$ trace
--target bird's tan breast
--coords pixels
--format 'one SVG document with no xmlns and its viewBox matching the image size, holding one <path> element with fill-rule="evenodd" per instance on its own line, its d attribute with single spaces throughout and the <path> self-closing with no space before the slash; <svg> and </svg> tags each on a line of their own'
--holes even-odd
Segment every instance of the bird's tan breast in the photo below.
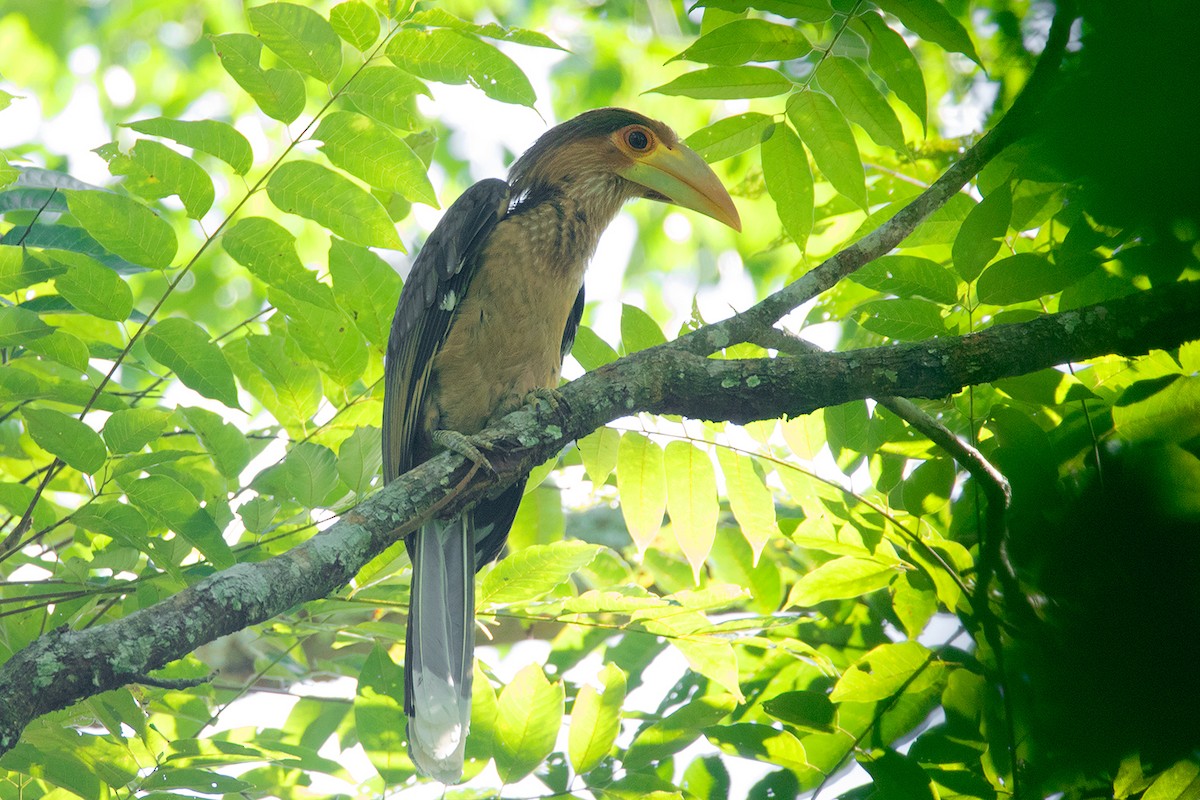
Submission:
<svg viewBox="0 0 1200 800">
<path fill-rule="evenodd" d="M 549 214 L 530 215 L 501 221 L 490 238 L 446 340 L 434 362 L 434 382 L 427 426 L 470 434 L 480 431 L 492 417 L 517 409 L 531 390 L 557 386 L 562 362 L 561 345 L 567 319 L 581 284 L 591 247 L 580 253 L 565 253 L 562 247 L 562 227 L 555 228 L 559 215 L 552 210 Z"/>
</svg>

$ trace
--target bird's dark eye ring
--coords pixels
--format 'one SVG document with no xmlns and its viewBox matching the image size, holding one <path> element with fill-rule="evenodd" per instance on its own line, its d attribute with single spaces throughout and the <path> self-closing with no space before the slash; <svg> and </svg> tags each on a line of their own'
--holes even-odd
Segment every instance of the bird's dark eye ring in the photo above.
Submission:
<svg viewBox="0 0 1200 800">
<path fill-rule="evenodd" d="M 650 139 L 646 132 L 637 128 L 635 128 L 626 133 L 626 142 L 634 151 L 644 151 L 650 146 Z"/>
</svg>

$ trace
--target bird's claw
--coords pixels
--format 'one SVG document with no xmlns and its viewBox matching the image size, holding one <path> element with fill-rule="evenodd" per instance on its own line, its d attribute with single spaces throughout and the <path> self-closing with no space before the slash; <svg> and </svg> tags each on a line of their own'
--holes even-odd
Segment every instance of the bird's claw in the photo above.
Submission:
<svg viewBox="0 0 1200 800">
<path fill-rule="evenodd" d="M 435 445 L 461 456 L 495 474 L 496 470 L 487 457 L 483 453 L 476 439 L 456 431 L 440 429 L 433 432 L 432 440 Z"/>
<path fill-rule="evenodd" d="M 544 402 L 553 411 L 557 412 L 565 403 L 561 393 L 557 389 L 548 387 L 540 387 L 532 390 L 525 396 L 525 404 L 529 405 L 536 409 L 539 402 Z"/>
</svg>

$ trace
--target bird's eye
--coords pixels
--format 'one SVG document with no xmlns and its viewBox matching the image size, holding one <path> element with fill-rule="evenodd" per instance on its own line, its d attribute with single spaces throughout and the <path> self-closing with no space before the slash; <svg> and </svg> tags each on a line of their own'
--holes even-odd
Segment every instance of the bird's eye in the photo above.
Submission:
<svg viewBox="0 0 1200 800">
<path fill-rule="evenodd" d="M 645 151 L 650 145 L 650 137 L 645 131 L 639 128 L 633 128 L 627 132 L 625 138 L 626 142 L 630 148 L 636 151 Z"/>
</svg>

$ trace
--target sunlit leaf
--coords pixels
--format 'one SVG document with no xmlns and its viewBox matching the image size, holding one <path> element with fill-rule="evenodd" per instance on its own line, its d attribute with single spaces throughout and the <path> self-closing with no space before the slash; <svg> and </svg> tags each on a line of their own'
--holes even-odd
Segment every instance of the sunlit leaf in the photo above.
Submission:
<svg viewBox="0 0 1200 800">
<path fill-rule="evenodd" d="M 330 23 L 339 36 L 361 52 L 365 52 L 378 39 L 381 29 L 379 17 L 368 4 L 359 0 L 351 0 L 334 6 L 330 11 Z"/>
<path fill-rule="evenodd" d="M 401 130 L 412 130 L 418 127 L 418 120 L 412 100 L 418 94 L 430 95 L 429 91 L 425 84 L 405 71 L 393 66 L 378 65 L 365 68 L 352 78 L 341 94 L 357 109 L 383 123 Z"/>
<path fill-rule="evenodd" d="M 294 121 L 304 108 L 305 94 L 303 78 L 296 70 L 272 68 L 264 70 L 260 64 L 262 44 L 258 38 L 245 33 L 227 33 L 209 37 L 222 64 L 231 77 L 251 96 L 262 111 L 268 116 L 286 123 Z"/>
<path fill-rule="evenodd" d="M 812 51 L 811 45 L 802 32 L 793 26 L 774 23 L 758 19 L 742 19 L 733 21 L 701 36 L 697 41 L 673 59 L 683 59 L 717 65 L 737 65 L 753 62 L 785 61 L 802 57 Z"/>
<path fill-rule="evenodd" d="M 618 450 L 617 471 L 617 482 L 621 500 L 620 506 L 627 527 L 640 552 L 652 543 L 660 528 L 667 502 L 666 476 L 662 449 L 643 434 L 631 431 L 623 434 Z"/>
<path fill-rule="evenodd" d="M 156 520 L 165 527 L 180 535 L 220 569 L 231 566 L 236 560 L 229 546 L 221 536 L 221 532 L 206 509 L 200 507 L 195 497 L 182 485 L 173 479 L 164 475 L 149 475 L 135 480 L 126 487 L 127 498 L 148 518 Z"/>
<path fill-rule="evenodd" d="M 111 192 L 91 191 L 67 191 L 67 197 L 70 210 L 87 232 L 112 253 L 133 263 L 159 269 L 169 267 L 177 251 L 176 235 L 170 225 L 145 206 L 129 197 Z"/>
<path fill-rule="evenodd" d="M 86 372 L 89 363 L 90 355 L 87 345 L 79 338 L 59 328 L 46 335 L 35 338 L 24 343 L 27 349 L 48 359 L 72 368 L 81 373 Z"/>
<path fill-rule="evenodd" d="M 762 551 L 767 542 L 779 535 L 776 519 L 775 501 L 771 493 L 755 469 L 753 460 L 728 448 L 718 447 L 716 451 L 723 475 L 731 508 L 745 538 L 751 547 L 754 563 L 757 564 Z"/>
<path fill-rule="evenodd" d="M 715 475 L 710 457 L 707 452 L 688 442 L 672 441 L 665 447 L 664 464 L 666 472 L 667 507 L 675 537 L 692 568 L 694 577 L 698 584 L 700 572 L 710 552 L 716 533 L 716 525 L 719 509 L 717 498 Z"/>
<path fill-rule="evenodd" d="M 826 563 L 807 573 L 792 587 L 787 600 L 787 606 L 810 607 L 827 600 L 855 598 L 887 586 L 900 572 L 899 565 L 856 556 L 844 556 Z"/>
<path fill-rule="evenodd" d="M 324 143 L 320 149 L 334 164 L 379 189 L 396 192 L 412 200 L 437 207 L 436 196 L 427 176 L 425 165 L 405 142 L 369 117 L 351 112 L 333 112 L 324 117 L 313 136 Z"/>
<path fill-rule="evenodd" d="M 787 92 L 792 86 L 792 82 L 777 70 L 765 67 L 745 66 L 713 67 L 686 73 L 671 81 L 647 91 L 667 95 L 678 95 L 702 99 L 737 99 L 775 96 Z"/>
<path fill-rule="evenodd" d="M 252 149 L 244 136 L 227 123 L 213 120 L 188 121 L 157 117 L 121 125 L 144 134 L 169 138 L 183 145 L 216 157 L 227 163 L 239 174 L 245 175 L 252 165 Z"/>
<path fill-rule="evenodd" d="M 636 306 L 628 304 L 622 304 L 621 329 L 623 350 L 626 354 L 635 352 L 667 342 L 666 338 L 658 325 L 650 315 Z"/>
<path fill-rule="evenodd" d="M 819 23 L 829 19 L 834 13 L 827 0 L 699 0 L 694 6 L 722 9 L 733 12 L 744 12 L 747 6 L 781 16 L 813 23 Z"/>
<path fill-rule="evenodd" d="M 725 118 L 697 131 L 685 139 L 685 144 L 711 163 L 728 158 L 750 149 L 759 144 L 768 136 L 773 124 L 770 116 L 756 112 L 750 112 Z"/>
<path fill-rule="evenodd" d="M 877 291 L 903 298 L 921 297 L 946 305 L 954 305 L 958 300 L 958 283 L 953 273 L 939 264 L 928 259 L 909 255 L 887 255 L 876 259 L 848 276 L 850 280 Z"/>
<path fill-rule="evenodd" d="M 702 729 L 716 724 L 733 711 L 738 702 L 732 695 L 719 693 L 697 697 L 667 716 L 640 731 L 627 751 L 624 760 L 626 768 L 635 769 L 662 760 L 686 748 L 700 736 Z"/>
<path fill-rule="evenodd" d="M 49 335 L 54 329 L 43 321 L 36 313 L 24 308 L 13 306 L 0 306 L 0 347 L 7 347 L 26 343 L 32 340 Z"/>
<path fill-rule="evenodd" d="M 572 709 L 568 743 L 568 751 L 572 767 L 577 774 L 583 774 L 596 767 L 611 750 L 620 728 L 621 712 L 626 692 L 625 675 L 617 665 L 610 663 L 601 670 L 600 677 L 603 688 L 602 693 L 589 684 L 582 687 L 577 695 Z"/>
<path fill-rule="evenodd" d="M 391 660 L 386 651 L 377 642 L 363 663 L 358 675 L 357 688 L 353 704 L 356 735 L 372 765 L 384 780 L 391 784 L 400 783 L 415 774 L 415 768 L 407 754 L 404 707 L 404 678 L 402 669 Z"/>
<path fill-rule="evenodd" d="M 616 360 L 618 356 L 617 352 L 606 342 L 602 339 L 589 327 L 585 325 L 579 325 L 571 353 L 586 371 L 590 371 Z"/>
<path fill-rule="evenodd" d="M 114 174 L 129 174 L 137 178 L 134 191 L 145 197 L 156 199 L 170 195 L 177 195 L 191 218 L 200 220 L 210 209 L 214 201 L 214 190 L 211 178 L 195 161 L 158 142 L 151 140 L 139 140 L 130 150 L 127 157 L 136 169 L 130 173 L 113 168 Z"/>
<path fill-rule="evenodd" d="M 873 702 L 887 699 L 902 689 L 920 671 L 941 669 L 940 665 L 926 647 L 916 642 L 901 642 L 877 647 L 864 656 L 842 675 L 830 696 L 832 702 Z"/>
<path fill-rule="evenodd" d="M 533 600 L 569 580 L 574 573 L 591 562 L 603 548 L 597 545 L 572 540 L 526 547 L 499 561 L 494 568 L 485 575 L 480 588 L 477 603 L 481 607 Z"/>
<path fill-rule="evenodd" d="M 52 409 L 31 408 L 27 406 L 21 410 L 30 436 L 40 447 L 79 471 L 90 474 L 97 472 L 103 465 L 107 456 L 107 451 L 100 435 L 84 423 L 73 417 Z"/>
<path fill-rule="evenodd" d="M 788 100 L 787 113 L 801 139 L 812 153 L 817 165 L 836 190 L 853 201 L 863 209 L 867 208 L 865 174 L 853 134 L 845 118 L 828 96 L 814 91 L 795 92 Z"/>
<path fill-rule="evenodd" d="M 866 315 L 860 319 L 860 324 L 868 330 L 900 341 L 915 341 L 945 334 L 946 330 L 938 305 L 919 299 L 890 299 L 871 301 L 861 304 L 858 308 L 859 312 Z"/>
<path fill-rule="evenodd" d="M 777 764 L 798 773 L 802 778 L 810 778 L 821 773 L 808 762 L 804 746 L 794 735 L 785 730 L 779 730 L 769 725 L 754 723 L 737 723 L 707 729 L 705 733 L 708 739 L 724 752 L 769 763 Z"/>
<path fill-rule="evenodd" d="M 301 442 L 294 446 L 288 453 L 283 466 L 287 486 L 292 496 L 302 505 L 308 508 L 316 508 L 324 503 L 338 484 L 337 457 L 328 447 L 311 442 Z"/>
<path fill-rule="evenodd" d="M 876 142 L 902 153 L 907 152 L 903 131 L 898 119 L 886 99 L 857 64 L 849 58 L 833 56 L 824 59 L 816 71 L 816 78 L 822 89 L 831 95 L 848 120 L 860 125 Z"/>
<path fill-rule="evenodd" d="M 814 203 L 813 180 L 806 153 L 799 139 L 786 124 L 775 125 L 773 134 L 762 143 L 763 177 L 785 231 L 803 251 L 813 225 L 813 209 Z"/>
<path fill-rule="evenodd" d="M 333 28 L 323 17 L 305 6 L 282 2 L 272 2 L 247 9 L 247 14 L 250 24 L 266 46 L 294 68 L 328 83 L 336 76 L 341 66 L 341 43 Z"/>
<path fill-rule="evenodd" d="M 936 43 L 948 51 L 961 53 L 977 63 L 981 63 L 968 33 L 959 21 L 952 16 L 938 0 L 881 0 L 877 3 L 883 10 L 896 16 L 904 26 L 923 39 Z"/>
<path fill-rule="evenodd" d="M 923 126 L 927 125 L 927 96 L 924 77 L 919 63 L 902 36 L 887 25 L 878 13 L 868 11 L 855 17 L 851 22 L 851 27 L 863 34 L 868 44 L 868 57 L 871 68 L 883 79 L 886 84 L 919 118 Z"/>
<path fill-rule="evenodd" d="M 527 77 L 515 63 L 493 46 L 470 35 L 447 29 L 422 30 L 404 27 L 388 42 L 387 55 L 396 65 L 425 79 L 454 84 L 469 83 L 499 101 L 531 106 L 537 98 Z"/>
<path fill-rule="evenodd" d="M 502 781 L 512 783 L 525 777 L 551 753 L 558 735 L 564 708 L 564 691 L 562 683 L 548 683 L 540 665 L 530 663 L 500 693 L 498 704 L 495 762 Z"/>
<path fill-rule="evenodd" d="M 147 351 L 157 361 L 175 372 L 184 384 L 205 396 L 219 401 L 231 408 L 238 408 L 237 391 L 232 371 L 222 352 L 203 329 L 191 321 L 178 317 L 160 321 L 151 327 L 145 338 Z"/>
<path fill-rule="evenodd" d="M 221 416 L 205 409 L 194 407 L 182 407 L 179 411 L 205 448 L 212 456 L 215 465 L 220 473 L 230 479 L 236 479 L 249 463 L 251 456 L 250 446 L 244 433 L 234 426 L 224 421 Z"/>
<path fill-rule="evenodd" d="M 393 225 L 382 205 L 370 194 L 348 179 L 333 171 L 316 163 L 305 161 L 291 161 L 278 168 L 267 182 L 267 193 L 273 203 L 283 211 L 300 215 L 321 224 L 342 238 L 366 246 L 376 246 L 402 250 L 402 245 Z"/>
<path fill-rule="evenodd" d="M 126 320 L 132 311 L 133 305 L 132 291 L 122 278 L 113 271 L 87 256 L 74 253 L 64 253 L 56 256 L 57 260 L 67 266 L 66 272 L 55 278 L 55 287 L 76 309 L 100 318 L 118 321 Z"/>
<path fill-rule="evenodd" d="M 369 490 L 372 479 L 378 475 L 382 461 L 380 428 L 372 426 L 357 427 L 350 436 L 343 441 L 338 451 L 337 470 L 343 482 L 358 495 L 363 495 Z"/>
<path fill-rule="evenodd" d="M 544 34 L 534 30 L 503 26 L 497 23 L 475 24 L 454 16 L 442 8 L 435 6 L 418 11 L 411 18 L 414 23 L 449 28 L 463 32 L 468 32 L 480 36 L 529 46 L 563 50 L 557 43 Z"/>
<path fill-rule="evenodd" d="M 576 442 L 588 478 L 597 486 L 603 485 L 617 465 L 619 447 L 621 436 L 614 428 L 602 427 Z"/>
<path fill-rule="evenodd" d="M 296 299 L 333 311 L 337 306 L 330 288 L 316 280 L 315 274 L 305 268 L 297 255 L 294 236 L 275 221 L 262 217 L 246 217 L 237 222 L 222 236 L 222 245 L 230 256 L 269 286 L 284 292 Z"/>
<path fill-rule="evenodd" d="M 1043 255 L 1035 253 L 1020 253 L 994 262 L 980 275 L 976 285 L 976 291 L 981 302 L 1000 305 L 1030 301 L 1060 291 L 1093 270 L 1096 264 L 1088 262 L 1073 264 L 1053 263 Z"/>
<path fill-rule="evenodd" d="M 104 424 L 103 435 L 109 449 L 114 453 L 130 453 L 139 451 L 161 434 L 171 416 L 169 411 L 152 408 L 133 408 L 114 412 Z"/>
</svg>

